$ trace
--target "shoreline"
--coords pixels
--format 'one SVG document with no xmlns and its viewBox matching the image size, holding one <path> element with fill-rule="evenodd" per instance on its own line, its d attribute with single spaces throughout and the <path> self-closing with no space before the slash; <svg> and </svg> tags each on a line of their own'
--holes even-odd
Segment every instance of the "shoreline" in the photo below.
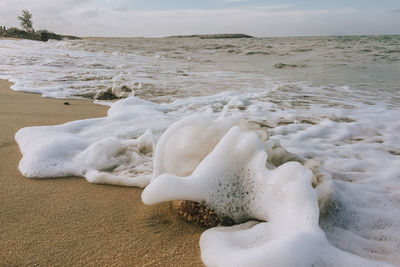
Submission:
<svg viewBox="0 0 400 267">
<path fill-rule="evenodd" d="M 108 107 L 94 104 L 86 100 L 65 100 L 44 98 L 36 94 L 17 92 L 10 89 L 11 83 L 0 79 L 1 112 L 0 151 L 2 158 L 0 162 L 0 233 L 0 262 L 6 266 L 25 266 L 30 265 L 39 266 L 70 265 L 99 266 L 203 266 L 200 256 L 199 242 L 200 234 L 206 229 L 182 221 L 169 203 L 150 206 L 144 205 L 141 200 L 142 189 L 137 188 L 90 184 L 84 178 L 32 179 L 23 177 L 17 169 L 21 155 L 13 137 L 20 128 L 29 126 L 61 124 L 73 120 L 105 116 Z M 70 105 L 63 104 L 68 101 Z"/>
</svg>

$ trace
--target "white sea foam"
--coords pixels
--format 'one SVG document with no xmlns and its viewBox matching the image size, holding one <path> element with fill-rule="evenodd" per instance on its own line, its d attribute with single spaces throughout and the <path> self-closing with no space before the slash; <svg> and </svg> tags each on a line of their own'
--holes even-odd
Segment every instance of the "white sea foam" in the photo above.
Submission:
<svg viewBox="0 0 400 267">
<path fill-rule="evenodd" d="M 208 121 L 205 125 L 203 117 L 191 117 L 172 125 L 160 139 L 158 144 L 164 152 L 156 155 L 155 162 L 168 163 L 176 159 L 183 165 L 188 163 L 190 171 L 179 171 L 185 168 L 181 166 L 176 172 L 183 173 L 184 177 L 168 173 L 162 174 L 154 179 L 145 189 L 142 194 L 143 203 L 150 204 L 174 200 L 190 200 L 205 204 L 222 216 L 226 216 L 238 223 L 251 219 L 266 221 L 255 226 L 251 223 L 229 228 L 217 228 L 206 231 L 201 237 L 200 246 L 204 263 L 208 266 L 262 266 L 266 264 L 274 266 L 387 266 L 383 264 L 368 260 L 340 250 L 330 245 L 318 224 L 319 216 L 317 193 L 312 187 L 312 173 L 298 162 L 287 162 L 272 170 L 266 168 L 268 155 L 265 146 L 254 132 L 244 131 L 237 126 L 233 126 L 216 145 L 205 140 L 203 146 L 210 152 L 204 157 L 202 149 L 198 155 L 205 158 L 193 170 L 193 160 L 185 161 L 181 154 L 175 152 L 183 149 L 179 145 L 175 147 L 165 144 L 175 137 L 184 141 L 187 150 L 200 148 L 198 134 L 192 135 L 193 131 L 201 131 L 220 132 L 223 128 L 217 121 L 213 124 Z M 215 146 L 213 150 L 208 149 L 208 145 Z M 167 147 L 170 151 L 166 152 Z"/>
<path fill-rule="evenodd" d="M 322 231 L 317 227 L 312 230 L 303 231 L 296 222 L 292 226 L 288 223 L 278 226 L 271 222 L 263 223 L 259 223 L 255 221 L 249 221 L 249 222 L 231 227 L 223 227 L 213 228 L 203 233 L 200 240 L 200 245 L 202 253 L 202 259 L 207 266 L 302 266 L 355 266 L 359 267 L 368 266 L 393 266 L 381 262 L 371 261 L 343 251 L 331 246 L 326 239 Z M 301 215 L 298 212 L 296 216 Z"/>
<path fill-rule="evenodd" d="M 154 109 L 155 104 L 136 98 L 130 98 L 116 103 L 109 109 L 107 117 L 103 118 L 82 120 L 55 126 L 22 128 L 15 137 L 20 147 L 23 157 L 19 165 L 19 169 L 23 175 L 33 178 L 42 178 L 72 176 L 85 176 L 90 182 L 140 186 L 146 185 L 152 171 L 152 156 L 155 139 L 159 131 L 165 128 L 171 118 L 166 118 L 163 114 L 165 108 L 157 106 Z M 159 123 L 154 123 L 153 119 L 159 119 Z M 154 133 L 149 128 L 153 129 Z"/>
<path fill-rule="evenodd" d="M 181 176 L 189 176 L 198 165 L 214 148 L 221 139 L 233 126 L 237 125 L 244 129 L 257 131 L 261 138 L 266 140 L 268 136 L 267 132 L 262 131 L 255 125 L 251 125 L 242 118 L 237 116 L 226 117 L 222 115 L 216 121 L 210 118 L 202 115 L 193 115 L 173 124 L 167 129 L 159 140 L 155 155 L 153 179 L 164 173 L 174 174 Z"/>
<path fill-rule="evenodd" d="M 283 147 L 296 154 L 298 160 L 305 163 L 312 158 L 316 176 L 322 175 L 322 179 L 331 177 L 333 184 L 317 187 L 318 197 L 325 197 L 321 216 L 319 223 L 330 243 L 336 247 L 339 251 L 343 250 L 362 257 L 395 263 L 398 259 L 399 222 L 400 215 L 397 206 L 400 201 L 399 195 L 398 168 L 399 160 L 395 153 L 397 142 L 396 130 L 398 126 L 394 118 L 399 111 L 388 109 L 380 109 L 379 105 L 374 106 L 359 104 L 357 109 L 338 109 L 326 103 L 326 107 L 315 105 L 317 112 L 308 108 L 297 107 L 292 111 L 286 107 L 287 103 L 276 104 L 267 102 L 269 94 L 261 93 L 242 94 L 227 92 L 218 95 L 183 99 L 167 104 L 158 104 L 132 97 L 113 103 L 107 117 L 73 122 L 58 126 L 32 127 L 21 129 L 16 135 L 23 157 L 20 166 L 21 173 L 29 177 L 57 177 L 70 175 L 84 176 L 91 182 L 104 183 L 143 187 L 150 181 L 153 170 L 153 144 L 157 143 L 161 135 L 169 125 L 181 118 L 191 115 L 190 123 L 179 123 L 191 127 L 200 112 L 211 118 L 203 120 L 211 134 L 210 126 L 217 125 L 222 129 L 220 134 L 213 135 L 216 139 L 203 138 L 194 143 L 182 138 L 182 147 L 174 146 L 175 141 L 161 149 L 173 168 L 169 170 L 169 165 L 161 167 L 155 173 L 174 172 L 181 174 L 178 167 L 181 160 L 180 168 L 185 169 L 183 157 L 176 161 L 171 156 L 179 149 L 194 156 L 198 148 L 205 149 L 207 154 L 219 140 L 232 125 L 239 124 L 236 118 L 216 123 L 212 120 L 220 117 L 223 106 L 238 99 L 246 105 L 244 109 L 233 107 L 224 111 L 227 118 L 237 114 L 263 127 L 270 127 L 271 139 L 265 145 L 265 149 L 272 147 L 279 140 Z M 193 192 L 182 188 L 181 193 L 190 199 L 195 198 Z M 205 156 L 201 154 L 192 165 L 196 165 Z M 200 126 L 191 136 L 197 136 L 197 132 L 203 132 Z M 191 172 L 194 166 L 181 172 L 187 174 Z M 323 239 L 321 234 L 318 243 Z M 175 139 L 172 135 L 167 139 Z"/>
<path fill-rule="evenodd" d="M 283 240 L 276 259 L 268 258 L 273 263 L 283 262 L 283 256 L 300 247 L 305 249 L 297 253 L 305 265 L 308 259 L 317 265 L 356 262 L 375 260 L 397 265 L 400 260 L 399 244 L 400 240 L 400 152 L 398 92 L 391 87 L 386 90 L 373 90 L 384 86 L 375 84 L 339 86 L 347 83 L 339 79 L 331 85 L 313 86 L 306 83 L 272 81 L 256 68 L 235 61 L 238 65 L 207 63 L 207 53 L 202 50 L 198 58 L 195 46 L 183 51 L 182 57 L 143 55 L 134 49 L 123 51 L 123 47 L 107 47 L 108 43 L 101 44 L 89 41 L 40 43 L 27 41 L 0 41 L 0 76 L 16 82 L 13 89 L 39 93 L 49 97 L 72 97 L 93 96 L 96 91 L 110 89 L 129 98 L 114 103 L 100 102 L 111 106 L 107 117 L 72 122 L 61 125 L 23 128 L 15 135 L 23 156 L 19 167 L 23 175 L 34 178 L 47 178 L 69 176 L 83 176 L 90 182 L 144 187 L 151 179 L 159 184 L 160 177 L 173 175 L 185 176 L 197 174 L 197 168 L 210 171 L 203 162 L 223 144 L 226 149 L 235 147 L 239 142 L 237 138 L 228 145 L 230 129 L 236 125 L 237 136 L 247 135 L 249 131 L 257 132 L 260 138 L 267 128 L 271 138 L 262 145 L 268 156 L 267 165 L 269 169 L 291 160 L 300 162 L 315 173 L 309 185 L 307 174 L 297 179 L 300 189 L 295 193 L 307 192 L 308 205 L 303 206 L 284 194 L 292 209 L 310 209 L 309 234 L 301 236 L 296 233 L 288 239 L 280 232 L 270 233 L 271 221 L 280 220 L 280 214 L 270 221 L 268 204 L 262 205 L 265 216 L 238 216 L 238 223 L 248 218 L 269 221 L 256 224 L 252 222 L 230 228 L 212 229 L 204 233 L 200 242 L 203 260 L 210 265 L 220 261 L 220 255 L 244 265 L 256 262 L 275 240 Z M 188 127 L 191 136 L 203 135 L 197 140 L 183 139 L 173 134 L 173 123 L 188 116 L 193 118 L 179 125 Z M 221 155 L 212 157 L 217 162 L 227 162 L 232 155 L 219 148 Z M 199 116 L 208 130 L 191 128 Z M 169 159 L 153 168 L 153 161 L 159 155 Z M 186 192 L 188 200 L 199 194 L 195 190 Z M 297 220 L 304 219 L 303 213 L 293 211 Z M 196 51 L 189 62 L 187 56 L 190 49 Z M 263 58 L 257 66 L 263 69 L 267 61 Z M 295 70 L 288 69 L 283 71 L 297 76 Z M 272 194 L 270 198 L 278 204 L 276 195 Z M 386 70 L 393 67 L 391 63 L 382 67 Z M 332 74 L 336 69 L 325 64 Z M 381 84 L 393 84 L 393 80 L 388 82 L 383 79 Z M 181 145 L 179 149 L 174 145 L 178 139 Z M 289 229 L 295 230 L 291 225 L 281 223 Z M 295 169 L 305 170 L 299 163 Z M 236 91 L 217 93 L 227 89 Z M 227 59 L 220 55 L 217 61 Z M 317 66 L 322 62 L 310 61 Z"/>
</svg>

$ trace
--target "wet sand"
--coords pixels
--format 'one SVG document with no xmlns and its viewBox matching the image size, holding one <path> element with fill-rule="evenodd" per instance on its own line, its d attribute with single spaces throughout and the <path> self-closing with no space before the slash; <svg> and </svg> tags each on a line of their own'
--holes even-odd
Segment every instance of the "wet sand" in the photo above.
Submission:
<svg viewBox="0 0 400 267">
<path fill-rule="evenodd" d="M 9 82 L 0 79 L 0 241 L 0 266 L 202 266 L 198 244 L 200 235 L 205 229 L 182 221 L 171 208 L 169 203 L 151 206 L 144 205 L 140 200 L 142 189 L 90 184 L 82 178 L 44 179 L 29 179 L 22 176 L 17 169 L 21 155 L 14 140 L 15 132 L 25 126 L 59 124 L 73 120 L 105 116 L 107 111 L 106 107 L 93 104 L 89 101 L 45 99 L 38 95 L 11 91 Z M 67 101 L 71 105 L 63 105 Z"/>
<path fill-rule="evenodd" d="M 0 40 L 21 40 L 21 39 L 9 37 L 0 37 Z"/>
</svg>

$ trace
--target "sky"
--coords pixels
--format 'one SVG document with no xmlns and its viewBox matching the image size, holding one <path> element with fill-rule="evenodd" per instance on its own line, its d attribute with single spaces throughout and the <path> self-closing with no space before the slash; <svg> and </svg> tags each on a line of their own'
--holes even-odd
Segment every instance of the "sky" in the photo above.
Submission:
<svg viewBox="0 0 400 267">
<path fill-rule="evenodd" d="M 46 29 L 57 33 L 81 36 L 160 37 L 178 35 L 225 33 L 243 33 L 259 37 L 282 36 L 358 35 L 373 34 L 400 34 L 400 0 L 290 0 L 286 1 L 266 0 L 126 0 L 0 0 L 0 26 L 19 27 L 18 17 L 23 9 L 29 10 L 33 16 L 33 25 L 35 29 Z"/>
</svg>

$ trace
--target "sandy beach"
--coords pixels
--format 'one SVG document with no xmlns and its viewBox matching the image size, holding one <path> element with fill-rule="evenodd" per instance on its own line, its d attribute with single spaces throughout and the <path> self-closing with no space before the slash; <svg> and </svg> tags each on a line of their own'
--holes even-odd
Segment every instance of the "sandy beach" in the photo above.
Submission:
<svg viewBox="0 0 400 267">
<path fill-rule="evenodd" d="M 204 228 L 183 222 L 171 208 L 171 204 L 165 203 L 160 205 L 146 206 L 141 201 L 141 189 L 91 184 L 82 178 L 46 179 L 29 179 L 22 176 L 17 168 L 21 155 L 14 139 L 15 132 L 26 126 L 59 124 L 73 120 L 105 116 L 107 111 L 106 107 L 93 104 L 89 101 L 45 99 L 38 95 L 11 91 L 9 82 L 0 79 L 0 119 L 1 123 L 0 136 L 0 241 L 0 266 L 202 266 L 198 244 L 200 235 Z M 71 105 L 64 105 L 66 101 Z"/>
</svg>

